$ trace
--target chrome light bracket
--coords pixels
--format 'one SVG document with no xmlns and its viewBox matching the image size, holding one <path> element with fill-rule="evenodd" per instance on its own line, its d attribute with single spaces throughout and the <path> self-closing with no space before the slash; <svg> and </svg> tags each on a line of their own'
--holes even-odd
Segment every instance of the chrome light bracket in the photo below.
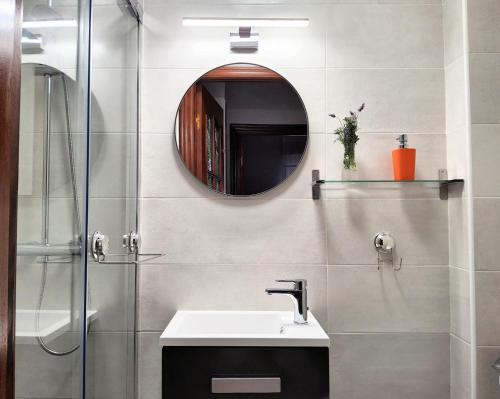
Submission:
<svg viewBox="0 0 500 399">
<path fill-rule="evenodd" d="M 230 47 L 231 51 L 240 52 L 253 52 L 258 50 L 259 42 L 259 33 L 251 33 L 251 27 L 239 27 L 239 31 L 236 33 L 230 33 Z"/>
</svg>

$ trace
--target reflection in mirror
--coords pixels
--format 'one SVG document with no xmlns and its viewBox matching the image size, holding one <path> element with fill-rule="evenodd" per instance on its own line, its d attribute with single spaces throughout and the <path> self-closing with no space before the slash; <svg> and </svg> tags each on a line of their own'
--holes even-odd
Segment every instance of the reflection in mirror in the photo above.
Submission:
<svg viewBox="0 0 500 399">
<path fill-rule="evenodd" d="M 210 71 L 201 77 L 188 89 L 179 106 L 176 122 L 176 137 L 179 153 L 185 165 L 198 180 L 213 190 L 224 194 L 245 196 L 264 192 L 277 186 L 293 173 L 300 163 L 307 146 L 308 132 L 307 114 L 300 96 L 287 80 L 272 70 L 254 64 L 231 64 Z"/>
</svg>

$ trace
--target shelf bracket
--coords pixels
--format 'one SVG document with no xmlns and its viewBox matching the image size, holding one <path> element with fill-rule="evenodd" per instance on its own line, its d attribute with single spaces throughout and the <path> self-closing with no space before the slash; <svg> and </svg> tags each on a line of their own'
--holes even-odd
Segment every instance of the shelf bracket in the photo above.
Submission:
<svg viewBox="0 0 500 399">
<path fill-rule="evenodd" d="M 449 189 L 448 176 L 447 169 L 439 169 L 438 172 L 438 179 L 445 181 L 442 183 L 440 183 L 439 190 L 439 196 L 441 200 L 448 200 L 449 193 Z"/>
<path fill-rule="evenodd" d="M 321 199 L 321 193 L 320 184 L 321 186 L 320 179 L 320 171 L 316 169 L 312 171 L 312 198 L 313 200 L 317 200 Z"/>
</svg>

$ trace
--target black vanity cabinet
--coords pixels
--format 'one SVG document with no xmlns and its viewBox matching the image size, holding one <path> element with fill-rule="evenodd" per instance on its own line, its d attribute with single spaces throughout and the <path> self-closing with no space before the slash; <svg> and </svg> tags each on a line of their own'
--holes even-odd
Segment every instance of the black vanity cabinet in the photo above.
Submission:
<svg viewBox="0 0 500 399">
<path fill-rule="evenodd" d="M 162 399 L 211 399 L 215 398 L 228 399 L 329 399 L 329 347 L 198 347 L 164 346 L 162 354 Z"/>
</svg>

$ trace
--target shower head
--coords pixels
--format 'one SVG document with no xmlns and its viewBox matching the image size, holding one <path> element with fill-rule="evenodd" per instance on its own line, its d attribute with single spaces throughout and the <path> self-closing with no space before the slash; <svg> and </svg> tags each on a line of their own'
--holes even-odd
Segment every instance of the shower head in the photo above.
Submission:
<svg viewBox="0 0 500 399">
<path fill-rule="evenodd" d="M 23 28 L 39 28 L 62 27 L 76 27 L 77 23 L 76 19 L 72 18 L 65 18 L 59 13 L 50 5 L 42 4 L 38 4 L 32 8 L 28 18 L 23 21 Z"/>
</svg>

